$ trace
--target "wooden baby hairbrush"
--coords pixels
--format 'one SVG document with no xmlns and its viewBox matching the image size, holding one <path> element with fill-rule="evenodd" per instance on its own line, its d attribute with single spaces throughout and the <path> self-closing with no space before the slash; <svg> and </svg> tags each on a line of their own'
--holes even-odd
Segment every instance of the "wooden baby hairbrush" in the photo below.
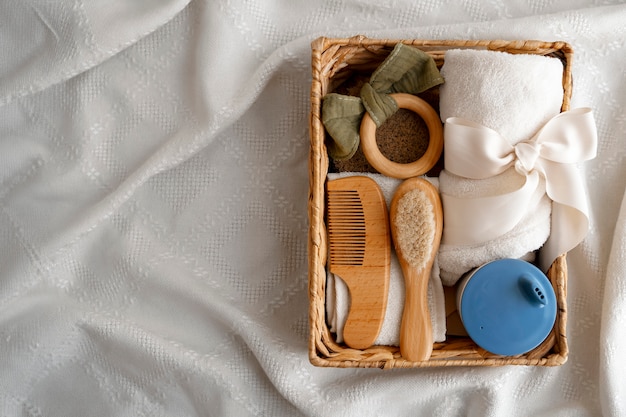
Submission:
<svg viewBox="0 0 626 417">
<path fill-rule="evenodd" d="M 402 183 L 395 192 L 390 208 L 391 228 L 394 244 L 405 282 L 405 304 L 401 323 L 400 338 L 400 351 L 402 356 L 410 361 L 424 361 L 430 357 L 433 347 L 433 334 L 428 302 L 428 284 L 433 263 L 439 247 L 443 224 L 443 213 L 438 191 L 430 182 L 421 178 L 410 178 Z"/>
</svg>

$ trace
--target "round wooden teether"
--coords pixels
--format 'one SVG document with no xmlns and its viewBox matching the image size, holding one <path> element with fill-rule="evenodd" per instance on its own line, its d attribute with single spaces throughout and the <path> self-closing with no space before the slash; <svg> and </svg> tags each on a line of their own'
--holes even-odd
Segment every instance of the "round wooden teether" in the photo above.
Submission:
<svg viewBox="0 0 626 417">
<path fill-rule="evenodd" d="M 373 120 L 367 112 L 363 116 L 360 129 L 361 145 L 364 154 L 369 163 L 382 174 L 391 177 L 402 179 L 418 176 L 426 173 L 435 165 L 440 157 L 443 147 L 443 131 L 440 119 L 436 111 L 425 101 L 414 95 L 403 93 L 397 93 L 389 95 L 396 100 L 399 108 L 407 109 L 416 113 L 425 121 L 430 134 L 428 147 L 423 156 L 414 162 L 403 164 L 391 161 L 381 153 L 376 142 L 376 126 Z"/>
</svg>

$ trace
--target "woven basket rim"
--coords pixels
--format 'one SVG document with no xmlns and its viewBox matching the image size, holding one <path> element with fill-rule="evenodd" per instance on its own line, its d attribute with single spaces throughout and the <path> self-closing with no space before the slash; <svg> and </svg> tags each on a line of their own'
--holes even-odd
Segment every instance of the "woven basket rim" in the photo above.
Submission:
<svg viewBox="0 0 626 417">
<path fill-rule="evenodd" d="M 567 312 L 566 300 L 567 284 L 567 272 L 566 253 L 555 260 L 547 274 L 557 293 L 558 311 L 555 326 L 549 338 L 536 349 L 526 354 L 513 357 L 498 357 L 478 348 L 468 349 L 463 340 L 456 345 L 456 340 L 435 344 L 432 357 L 428 360 L 419 362 L 410 362 L 401 357 L 397 347 L 377 346 L 362 350 L 352 349 L 336 343 L 330 334 L 325 319 L 325 259 L 326 247 L 324 221 L 324 185 L 329 163 L 324 144 L 325 131 L 321 122 L 321 101 L 326 92 L 330 73 L 346 69 L 347 64 L 341 61 L 363 53 L 385 55 L 399 42 L 420 48 L 442 62 L 446 50 L 457 48 L 487 49 L 511 53 L 529 53 L 557 56 L 564 65 L 563 80 L 564 97 L 561 111 L 569 110 L 572 88 L 571 65 L 574 49 L 566 42 L 560 41 L 520 40 L 471 40 L 457 39 L 443 40 L 421 39 L 376 39 L 358 35 L 350 38 L 338 38 L 320 37 L 311 42 L 312 56 L 311 111 L 309 121 L 310 144 L 309 163 L 309 196 L 308 207 L 309 229 L 308 247 L 309 267 L 309 359 L 313 365 L 322 367 L 359 368 L 403 368 L 457 366 L 499 366 L 508 365 L 559 366 L 566 362 L 569 352 L 566 334 Z"/>
</svg>

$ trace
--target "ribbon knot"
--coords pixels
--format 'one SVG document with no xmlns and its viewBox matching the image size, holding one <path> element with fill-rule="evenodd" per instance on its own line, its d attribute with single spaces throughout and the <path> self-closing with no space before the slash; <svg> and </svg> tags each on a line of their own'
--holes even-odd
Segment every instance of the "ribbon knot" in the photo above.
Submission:
<svg viewBox="0 0 626 417">
<path fill-rule="evenodd" d="M 578 245 L 586 235 L 589 223 L 587 202 L 583 182 L 574 164 L 595 158 L 597 146 L 597 133 L 592 111 L 588 108 L 580 108 L 558 114 L 547 122 L 531 139 L 512 145 L 494 130 L 465 119 L 449 117 L 444 128 L 445 169 L 453 174 L 470 179 L 484 179 L 500 174 L 512 166 L 527 180 L 515 191 L 494 196 L 477 198 L 463 198 L 442 194 L 445 223 L 442 240 L 445 244 L 460 245 L 478 244 L 495 239 L 511 230 L 526 213 L 528 200 L 537 188 L 540 180 L 545 181 L 547 195 L 552 200 L 551 233 L 542 250 L 541 266 L 547 270 L 556 257 Z M 468 219 L 476 220 L 468 223 Z"/>
<path fill-rule="evenodd" d="M 538 147 L 542 146 L 534 142 L 521 142 L 514 146 L 514 151 L 517 158 L 515 165 L 517 172 L 523 175 L 529 174 L 534 168 L 536 162 L 540 155 Z"/>
<path fill-rule="evenodd" d="M 373 73 L 368 83 L 364 84 L 360 91 L 360 97 L 348 96 L 335 93 L 328 94 L 324 97 L 322 107 L 322 121 L 332 140 L 328 145 L 328 153 L 334 160 L 342 160 L 351 158 L 358 148 L 360 142 L 359 129 L 362 117 L 365 111 L 369 113 L 378 128 L 393 114 L 398 110 L 397 104 L 390 94 L 395 93 L 417 94 L 442 83 L 443 80 L 432 57 L 425 52 L 399 42 L 390 54 Z"/>
</svg>

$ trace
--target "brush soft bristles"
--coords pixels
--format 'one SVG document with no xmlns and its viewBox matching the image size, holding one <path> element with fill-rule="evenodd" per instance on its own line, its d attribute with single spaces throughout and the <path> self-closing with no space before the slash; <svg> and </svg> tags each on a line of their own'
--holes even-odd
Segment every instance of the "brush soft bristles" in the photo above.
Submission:
<svg viewBox="0 0 626 417">
<path fill-rule="evenodd" d="M 420 270 L 426 265 L 431 256 L 432 248 L 432 244 L 434 239 L 436 226 L 432 204 L 425 193 L 418 189 L 413 189 L 401 197 L 398 201 L 397 212 L 395 220 L 395 224 L 397 231 L 396 241 L 405 260 L 415 269 Z"/>
<path fill-rule="evenodd" d="M 366 236 L 365 220 L 362 203 L 358 192 L 354 190 L 342 190 L 328 191 L 328 212 L 329 254 L 332 264 L 337 265 L 361 265 L 364 259 Z"/>
</svg>

